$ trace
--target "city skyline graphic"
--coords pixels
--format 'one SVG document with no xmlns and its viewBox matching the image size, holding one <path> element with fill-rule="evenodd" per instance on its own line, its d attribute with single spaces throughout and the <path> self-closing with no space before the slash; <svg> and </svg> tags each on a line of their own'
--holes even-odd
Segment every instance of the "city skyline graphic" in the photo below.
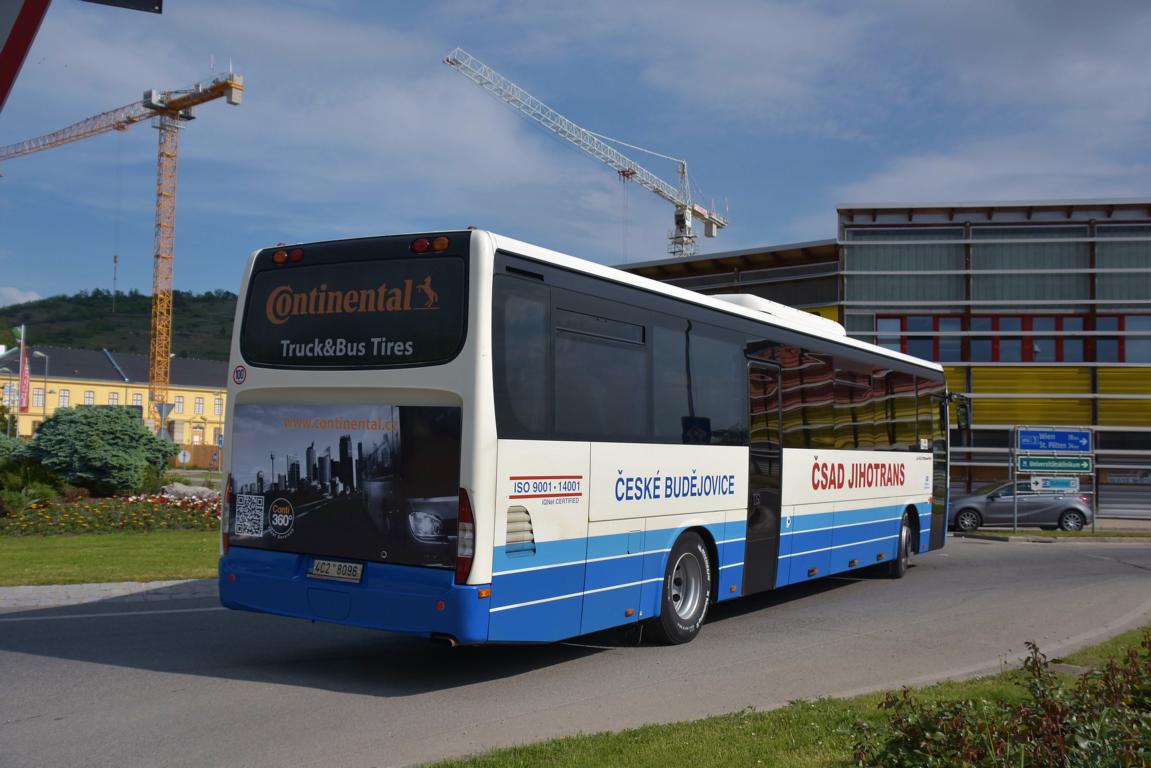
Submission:
<svg viewBox="0 0 1151 768">
<path fill-rule="evenodd" d="M 389 475 L 397 470 L 400 447 L 399 419 L 401 407 L 389 405 L 354 405 L 326 406 L 241 404 L 237 406 L 233 436 L 233 479 L 237 493 L 256 494 L 311 492 L 323 496 L 348 495 L 362 490 L 366 479 Z M 346 425 L 374 425 L 381 428 L 348 429 Z"/>
</svg>

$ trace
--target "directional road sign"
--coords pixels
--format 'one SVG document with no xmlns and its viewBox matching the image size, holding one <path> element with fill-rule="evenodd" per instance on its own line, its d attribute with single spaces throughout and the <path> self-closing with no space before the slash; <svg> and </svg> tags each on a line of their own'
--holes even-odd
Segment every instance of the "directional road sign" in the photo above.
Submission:
<svg viewBox="0 0 1151 768">
<path fill-rule="evenodd" d="M 1087 474 L 1093 472 L 1093 459 L 1089 457 L 1083 457 L 1017 456 L 1018 471 L 1025 472 Z"/>
<path fill-rule="evenodd" d="M 1088 430 L 1028 428 L 1017 429 L 1017 450 L 1022 451 L 1072 453 L 1093 453 L 1092 431 Z"/>
<path fill-rule="evenodd" d="M 1053 477 L 1034 476 L 1030 478 L 1030 486 L 1032 491 L 1040 492 L 1047 491 L 1058 491 L 1077 492 L 1079 489 L 1079 478 L 1073 476 Z"/>
</svg>

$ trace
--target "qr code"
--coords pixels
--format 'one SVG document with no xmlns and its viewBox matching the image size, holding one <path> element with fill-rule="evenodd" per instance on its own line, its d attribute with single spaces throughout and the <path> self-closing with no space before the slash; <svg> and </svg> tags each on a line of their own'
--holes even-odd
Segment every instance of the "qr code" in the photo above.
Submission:
<svg viewBox="0 0 1151 768">
<path fill-rule="evenodd" d="M 259 537 L 263 535 L 264 529 L 264 496 L 239 494 L 236 497 L 236 509 L 234 519 L 234 535 L 243 536 Z"/>
</svg>

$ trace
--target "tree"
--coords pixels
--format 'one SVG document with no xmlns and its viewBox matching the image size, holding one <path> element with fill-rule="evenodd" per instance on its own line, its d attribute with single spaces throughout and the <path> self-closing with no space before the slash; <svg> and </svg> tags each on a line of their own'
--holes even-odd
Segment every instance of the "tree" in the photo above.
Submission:
<svg viewBox="0 0 1151 768">
<path fill-rule="evenodd" d="M 78 408 L 62 409 L 42 424 L 35 438 L 25 449 L 27 455 L 55 473 L 68 483 L 86 488 L 96 495 L 107 495 L 140 490 L 146 481 L 149 469 L 160 465 L 177 452 L 177 447 L 152 435 L 134 412 L 127 408 Z"/>
<path fill-rule="evenodd" d="M 12 408 L 6 405 L 0 404 L 0 437 L 9 437 L 11 432 L 16 431 L 17 421 Z M 7 457 L 0 450 L 0 461 Z"/>
<path fill-rule="evenodd" d="M 10 437 L 0 430 L 0 468 L 7 464 L 16 452 L 20 450 L 22 443 L 18 438 Z M 0 426 L 7 419 L 6 410 L 4 406 L 0 406 Z"/>
</svg>

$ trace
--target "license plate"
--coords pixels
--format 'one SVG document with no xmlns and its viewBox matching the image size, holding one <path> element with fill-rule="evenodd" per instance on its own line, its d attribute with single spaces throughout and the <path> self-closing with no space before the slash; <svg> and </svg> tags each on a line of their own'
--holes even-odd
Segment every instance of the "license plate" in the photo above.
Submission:
<svg viewBox="0 0 1151 768">
<path fill-rule="evenodd" d="M 363 564 L 320 559 L 314 559 L 307 572 L 308 577 L 313 578 L 358 583 L 362 580 Z"/>
</svg>

